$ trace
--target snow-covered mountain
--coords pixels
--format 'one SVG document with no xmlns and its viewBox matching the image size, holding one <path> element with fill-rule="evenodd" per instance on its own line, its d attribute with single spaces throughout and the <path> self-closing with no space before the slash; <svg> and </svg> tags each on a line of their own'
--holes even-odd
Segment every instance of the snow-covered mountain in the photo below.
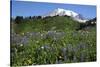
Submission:
<svg viewBox="0 0 100 67">
<path fill-rule="evenodd" d="M 69 16 L 73 16 L 74 17 L 78 15 L 78 14 L 70 10 L 60 9 L 62 8 L 58 8 L 48 14 L 50 16 L 56 16 L 57 15 L 62 16 L 66 15 Z"/>
<path fill-rule="evenodd" d="M 57 16 L 66 16 L 64 15 L 72 17 L 73 19 L 79 22 L 83 22 L 84 23 L 88 20 L 84 20 L 83 16 L 73 11 L 60 8 L 58 8 L 54 10 L 42 17 L 52 16 L 51 17 L 59 15 Z"/>
</svg>

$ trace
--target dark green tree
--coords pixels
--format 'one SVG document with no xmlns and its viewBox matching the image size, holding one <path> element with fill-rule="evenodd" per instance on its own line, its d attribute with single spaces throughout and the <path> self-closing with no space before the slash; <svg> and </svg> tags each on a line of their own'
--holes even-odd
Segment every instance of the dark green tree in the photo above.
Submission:
<svg viewBox="0 0 100 67">
<path fill-rule="evenodd" d="M 17 16 L 15 19 L 15 23 L 17 23 L 18 24 L 23 22 L 23 16 Z"/>
</svg>

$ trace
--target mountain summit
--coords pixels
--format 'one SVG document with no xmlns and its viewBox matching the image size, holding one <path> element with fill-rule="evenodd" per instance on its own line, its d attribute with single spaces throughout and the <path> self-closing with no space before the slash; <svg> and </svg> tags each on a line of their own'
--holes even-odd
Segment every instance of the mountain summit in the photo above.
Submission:
<svg viewBox="0 0 100 67">
<path fill-rule="evenodd" d="M 50 13 L 49 12 L 49 16 L 56 16 L 54 15 L 64 16 L 65 15 L 73 17 L 77 16 L 78 14 L 70 10 L 66 10 L 61 8 L 58 8 L 56 9 Z"/>
<path fill-rule="evenodd" d="M 51 16 L 51 17 L 59 15 L 57 16 L 66 16 L 64 15 L 72 17 L 73 19 L 79 22 L 83 22 L 84 23 L 88 20 L 84 20 L 83 16 L 82 15 L 77 13 L 73 11 L 60 8 L 56 8 L 58 9 L 55 9 L 44 16 L 44 17 Z"/>
</svg>

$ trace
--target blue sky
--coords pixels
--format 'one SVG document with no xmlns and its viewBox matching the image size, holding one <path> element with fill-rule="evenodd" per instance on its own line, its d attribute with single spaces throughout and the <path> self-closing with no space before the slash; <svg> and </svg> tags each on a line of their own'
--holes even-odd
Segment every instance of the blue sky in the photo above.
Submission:
<svg viewBox="0 0 100 67">
<path fill-rule="evenodd" d="M 69 4 L 65 4 L 51 3 L 36 2 L 32 2 L 18 1 L 12 1 L 12 13 L 11 11 L 12 17 L 21 16 L 25 16 L 23 17 L 29 16 L 33 16 L 44 15 L 52 11 L 57 8 L 61 8 L 74 11 L 82 15 L 86 18 L 90 18 L 88 19 L 96 17 L 96 6 L 88 5 L 81 5 Z"/>
</svg>

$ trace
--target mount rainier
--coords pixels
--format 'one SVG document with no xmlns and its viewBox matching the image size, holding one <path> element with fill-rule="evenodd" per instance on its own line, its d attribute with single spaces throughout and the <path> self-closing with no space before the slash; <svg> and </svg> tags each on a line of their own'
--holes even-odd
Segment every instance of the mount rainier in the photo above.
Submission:
<svg viewBox="0 0 100 67">
<path fill-rule="evenodd" d="M 73 11 L 60 8 L 58 8 L 54 10 L 43 16 L 44 17 L 51 16 L 51 17 L 59 15 L 57 16 L 66 16 L 64 15 L 72 17 L 73 19 L 81 23 L 85 23 L 87 20 L 84 19 L 82 15 L 77 13 Z"/>
</svg>

